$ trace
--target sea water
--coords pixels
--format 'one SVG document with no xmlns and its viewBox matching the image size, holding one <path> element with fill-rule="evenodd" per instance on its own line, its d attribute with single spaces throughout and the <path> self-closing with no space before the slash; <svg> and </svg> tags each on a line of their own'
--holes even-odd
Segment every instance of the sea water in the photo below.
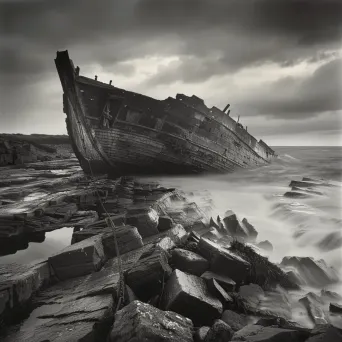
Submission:
<svg viewBox="0 0 342 342">
<path fill-rule="evenodd" d="M 269 257 L 271 261 L 280 262 L 284 256 L 311 256 L 317 259 L 323 259 L 330 265 L 342 272 L 342 158 L 342 147 L 275 147 L 278 158 L 268 165 L 251 169 L 238 170 L 232 173 L 221 175 L 204 175 L 173 177 L 144 177 L 145 181 L 159 181 L 162 186 L 178 188 L 188 193 L 193 193 L 196 201 L 201 202 L 204 197 L 211 202 L 212 210 L 211 214 L 214 218 L 218 215 L 222 216 L 226 210 L 231 209 L 241 218 L 246 217 L 250 223 L 254 225 L 258 232 L 258 241 L 269 240 L 275 249 Z M 25 261 L 30 262 L 38 257 L 46 257 L 64 247 L 70 244 L 72 229 L 67 228 L 48 233 L 43 243 L 30 243 L 28 250 L 20 251 L 13 255 L 0 257 L 0 263 Z M 305 199 L 285 198 L 284 193 L 290 190 L 289 184 L 291 180 L 300 180 L 305 177 L 328 180 L 334 187 L 321 187 L 317 189 L 324 194 Z M 334 236 L 333 241 L 321 242 L 329 236 Z"/>
</svg>

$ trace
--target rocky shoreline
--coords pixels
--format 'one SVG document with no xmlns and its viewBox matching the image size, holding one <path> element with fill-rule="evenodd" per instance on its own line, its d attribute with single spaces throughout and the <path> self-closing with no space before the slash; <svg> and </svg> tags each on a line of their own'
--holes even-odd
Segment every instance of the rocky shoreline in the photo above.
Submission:
<svg viewBox="0 0 342 342">
<path fill-rule="evenodd" d="M 194 202 L 190 194 L 132 177 L 87 179 L 80 170 L 76 159 L 62 160 L 32 163 L 23 168 L 4 167 L 0 171 L 0 251 L 3 256 L 27 248 L 30 241 L 43 241 L 45 233 L 64 227 L 73 229 L 71 245 L 43 260 L 38 260 L 25 265 L 13 264 L 0 264 L 0 321 L 3 341 L 61 342 L 66 341 L 241 341 L 342 341 L 342 329 L 334 323 L 341 318 L 342 297 L 324 288 L 339 281 L 336 271 L 322 261 L 307 257 L 286 256 L 278 266 L 266 258 L 272 250 L 272 241 L 258 241 L 258 228 L 228 209 L 217 218 L 210 217 L 210 208 Z M 320 195 L 320 189 L 330 185 L 326 182 L 305 178 L 290 184 L 291 190 L 283 196 L 299 198 Z M 115 227 L 108 223 L 108 213 Z M 305 317 L 311 324 L 301 324 Z M 316 290 L 306 292 L 308 286 Z"/>
</svg>

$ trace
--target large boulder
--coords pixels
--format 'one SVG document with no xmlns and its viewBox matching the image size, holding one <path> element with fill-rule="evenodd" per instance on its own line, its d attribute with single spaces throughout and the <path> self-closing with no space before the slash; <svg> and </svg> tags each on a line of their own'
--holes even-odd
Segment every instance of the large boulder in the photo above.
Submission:
<svg viewBox="0 0 342 342">
<path fill-rule="evenodd" d="M 338 282 L 339 278 L 337 273 L 335 269 L 327 265 L 324 260 L 315 260 L 310 257 L 284 257 L 281 264 L 286 270 L 292 270 L 298 274 L 299 274 L 300 278 L 304 280 L 307 285 L 317 287 L 321 287 Z"/>
<path fill-rule="evenodd" d="M 175 268 L 176 268 L 187 273 L 192 274 L 199 276 L 209 269 L 209 262 L 201 256 L 193 252 L 183 249 L 177 248 L 172 251 L 172 262 Z"/>
<path fill-rule="evenodd" d="M 241 221 L 239 220 L 234 212 L 230 210 L 228 210 L 224 215 L 223 221 L 223 225 L 229 235 L 235 238 L 239 238 L 247 242 L 255 242 L 255 241 L 257 237 L 258 233 L 254 227 L 254 226 L 250 224 L 246 218 L 245 218 Z"/>
<path fill-rule="evenodd" d="M 110 341 L 113 342 L 147 341 L 174 342 L 193 342 L 193 325 L 191 320 L 173 312 L 160 310 L 148 304 L 138 301 L 134 301 L 117 312 L 115 316 L 115 321 L 110 336 Z"/>
<path fill-rule="evenodd" d="M 63 280 L 88 274 L 99 270 L 105 261 L 105 256 L 102 241 L 102 235 L 98 235 L 89 238 L 67 247 L 58 253 L 48 258 L 48 261 L 52 268 L 56 276 L 59 280 Z"/>
<path fill-rule="evenodd" d="M 236 282 L 243 282 L 248 275 L 250 267 L 250 263 L 245 260 L 236 254 L 232 252 L 225 249 L 216 243 L 208 239 L 201 237 L 200 241 L 198 244 L 198 250 L 201 255 L 207 259 L 210 263 L 210 270 L 218 274 L 221 274 L 229 277 Z"/>
<path fill-rule="evenodd" d="M 176 269 L 172 274 L 165 287 L 162 298 L 162 308 L 165 310 L 171 310 L 190 318 L 196 326 L 207 325 L 211 325 L 215 319 L 219 318 L 222 312 L 222 303 L 210 293 L 205 280 L 199 277 L 185 273 Z"/>
</svg>

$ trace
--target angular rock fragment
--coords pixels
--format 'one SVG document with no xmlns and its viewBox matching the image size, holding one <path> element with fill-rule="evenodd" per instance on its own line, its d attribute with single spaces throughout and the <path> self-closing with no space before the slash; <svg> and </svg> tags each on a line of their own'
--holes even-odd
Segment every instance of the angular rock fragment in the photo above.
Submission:
<svg viewBox="0 0 342 342">
<path fill-rule="evenodd" d="M 256 314 L 260 314 L 264 316 L 272 316 L 281 317 L 285 319 L 290 319 L 292 314 L 289 299 L 284 289 L 279 288 L 264 292 L 261 287 L 255 284 L 248 284 L 240 287 L 239 292 L 239 296 L 244 306 L 247 311 Z"/>
<path fill-rule="evenodd" d="M 273 250 L 273 245 L 267 240 L 259 242 L 256 246 L 269 252 L 272 252 Z"/>
<path fill-rule="evenodd" d="M 210 262 L 210 270 L 216 273 L 228 276 L 229 277 L 236 282 L 240 282 L 245 280 L 249 273 L 250 265 L 248 262 L 234 253 L 227 250 L 223 248 L 217 244 L 213 242 L 208 239 L 201 237 L 198 247 L 199 253 L 204 257 Z"/>
<path fill-rule="evenodd" d="M 342 305 L 341 305 L 337 303 L 330 303 L 329 308 L 329 310 L 330 312 L 342 314 Z"/>
<path fill-rule="evenodd" d="M 334 300 L 335 301 L 342 301 L 342 295 L 341 297 L 338 293 L 324 289 L 322 289 L 320 295 L 320 296 L 323 300 L 330 301 Z"/>
<path fill-rule="evenodd" d="M 223 289 L 219 283 L 213 278 L 206 280 L 207 285 L 210 292 L 217 298 L 221 301 L 224 310 L 225 309 L 231 307 L 234 305 L 234 301 L 232 297 L 227 293 L 225 289 Z"/>
<path fill-rule="evenodd" d="M 189 319 L 173 312 L 160 310 L 148 304 L 138 301 L 134 301 L 116 313 L 115 320 L 110 336 L 110 341 L 113 342 L 148 341 L 173 342 L 193 342 L 193 324 Z"/>
<path fill-rule="evenodd" d="M 194 337 L 194 342 L 204 342 L 205 340 L 205 338 L 210 328 L 211 327 L 205 326 L 203 326 L 196 330 Z"/>
<path fill-rule="evenodd" d="M 48 258 L 48 261 L 52 268 L 56 276 L 59 280 L 63 280 L 88 274 L 95 271 L 99 270 L 105 261 L 105 256 L 102 243 L 102 235 L 97 235 L 67 247 L 60 252 Z"/>
<path fill-rule="evenodd" d="M 161 290 L 163 285 L 164 281 L 166 281 L 171 274 L 172 270 L 168 264 L 168 260 L 165 252 L 160 250 L 156 250 L 153 254 L 142 258 L 131 267 L 127 271 L 125 275 L 126 282 L 127 284 L 141 300 L 146 301 Z"/>
<path fill-rule="evenodd" d="M 159 216 L 157 229 L 158 229 L 159 232 L 162 232 L 168 230 L 172 228 L 174 224 L 173 220 L 170 217 L 166 216 Z"/>
<path fill-rule="evenodd" d="M 89 228 L 78 231 L 73 233 L 72 244 L 82 241 L 88 238 L 102 233 L 102 241 L 106 258 L 112 258 L 116 256 L 116 250 L 114 240 L 114 235 L 113 230 L 110 226 L 106 228 L 98 229 L 93 229 Z M 139 233 L 136 227 L 131 226 L 127 225 L 122 225 L 124 226 L 115 227 L 115 233 L 119 251 L 120 255 L 143 246 L 142 238 Z"/>
<path fill-rule="evenodd" d="M 236 284 L 232 279 L 227 276 L 221 275 L 210 271 L 206 271 L 200 276 L 203 278 L 207 280 L 211 279 L 215 279 L 225 290 L 229 292 L 233 292 L 235 289 Z"/>
<path fill-rule="evenodd" d="M 240 287 L 239 290 L 239 295 L 244 304 L 245 308 L 249 311 L 253 312 L 257 312 L 260 308 L 260 303 L 263 298 L 264 298 L 265 294 L 263 290 L 259 285 L 253 284 L 248 284 L 250 285 L 245 285 Z"/>
<path fill-rule="evenodd" d="M 281 266 L 285 267 L 286 270 L 291 270 L 291 268 L 297 271 L 302 279 L 306 282 L 306 285 L 317 287 L 321 287 L 330 284 L 338 282 L 339 279 L 336 271 L 334 268 L 330 267 L 322 260 L 315 260 L 309 257 L 284 257 L 281 263 Z"/>
<path fill-rule="evenodd" d="M 207 325 L 211 325 L 215 319 L 219 318 L 222 312 L 222 305 L 220 301 L 211 295 L 204 280 L 196 276 L 187 274 L 181 271 L 176 269 L 172 274 L 165 287 L 162 298 L 162 308 L 166 310 L 171 310 L 190 318 L 196 326 Z"/>
<path fill-rule="evenodd" d="M 325 236 L 322 240 L 317 243 L 317 247 L 318 247 L 323 251 L 330 251 L 342 247 L 342 235 L 340 231 L 335 231 L 337 232 L 333 232 Z"/>
<path fill-rule="evenodd" d="M 233 311 L 229 310 L 225 310 L 222 315 L 221 319 L 225 322 L 231 327 L 233 331 L 237 331 L 241 329 L 245 326 L 248 325 L 249 321 L 248 317 L 242 314 L 239 314 Z"/>
<path fill-rule="evenodd" d="M 151 236 L 159 233 L 158 228 L 157 229 L 158 225 L 159 216 L 156 210 L 155 210 L 151 208 L 147 210 L 142 210 L 144 211 L 136 213 L 133 211 L 128 211 L 126 218 L 127 225 L 128 224 L 137 227 L 138 230 L 140 234 L 143 238 Z"/>
<path fill-rule="evenodd" d="M 253 242 L 255 241 L 258 234 L 258 233 L 254 227 L 254 226 L 249 223 L 245 217 L 242 221 L 239 220 L 234 212 L 230 210 L 228 210 L 225 214 L 223 220 L 223 225 L 229 235 L 236 238 L 240 238 L 244 240 L 249 242 Z"/>
<path fill-rule="evenodd" d="M 234 333 L 230 326 L 225 322 L 219 319 L 215 320 L 214 324 L 212 326 L 209 330 L 204 340 L 206 342 L 223 342 L 230 341 Z"/>
<path fill-rule="evenodd" d="M 172 261 L 175 267 L 176 268 L 184 272 L 195 275 L 200 276 L 209 268 L 209 263 L 206 259 L 199 255 L 193 252 L 183 249 L 177 248 L 172 251 Z"/>
<path fill-rule="evenodd" d="M 293 190 L 286 192 L 284 195 L 284 197 L 291 198 L 308 198 L 313 196 L 314 195 L 305 192 L 299 191 L 294 191 Z"/>
<path fill-rule="evenodd" d="M 142 238 L 138 231 L 136 227 L 125 225 L 126 226 L 116 227 L 115 230 L 115 236 L 117 243 L 120 255 L 124 254 L 128 252 L 139 248 L 143 246 Z M 112 258 L 117 256 L 115 245 L 114 234 L 112 231 L 102 235 L 102 240 L 104 251 L 106 258 Z"/>
<path fill-rule="evenodd" d="M 313 322 L 315 324 L 327 324 L 328 322 L 328 318 L 325 313 L 323 309 L 322 310 L 323 303 L 320 298 L 320 297 L 315 294 L 311 292 L 304 297 L 299 300 L 299 301 L 306 309 L 310 318 Z"/>
</svg>

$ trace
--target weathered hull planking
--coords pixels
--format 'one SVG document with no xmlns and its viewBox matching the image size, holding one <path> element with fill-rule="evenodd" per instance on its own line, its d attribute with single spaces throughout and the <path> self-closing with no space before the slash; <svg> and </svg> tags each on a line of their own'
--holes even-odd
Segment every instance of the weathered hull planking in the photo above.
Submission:
<svg viewBox="0 0 342 342">
<path fill-rule="evenodd" d="M 215 107 L 207 108 L 202 100 L 196 96 L 188 97 L 182 94 L 160 101 L 143 95 L 128 91 L 94 80 L 79 75 L 79 67 L 75 68 L 66 51 L 57 52 L 56 65 L 64 92 L 63 103 L 68 133 L 71 138 L 74 151 L 84 171 L 88 173 L 109 173 L 117 175 L 132 174 L 174 173 L 227 172 L 239 168 L 251 167 L 268 163 L 275 156 L 274 151 L 261 140 L 257 141 L 243 126 L 235 121 L 226 113 Z"/>
</svg>

